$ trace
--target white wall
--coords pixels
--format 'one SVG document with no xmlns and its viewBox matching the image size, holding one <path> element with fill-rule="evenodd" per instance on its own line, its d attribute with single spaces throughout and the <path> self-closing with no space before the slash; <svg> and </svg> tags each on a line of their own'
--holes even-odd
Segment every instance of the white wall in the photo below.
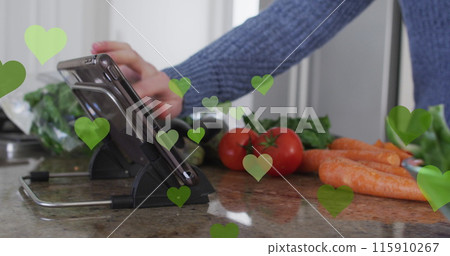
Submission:
<svg viewBox="0 0 450 256">
<path fill-rule="evenodd" d="M 115 0 L 111 2 L 116 8 L 139 32 L 139 33 L 118 13 L 112 8 L 110 8 L 110 40 L 126 41 L 149 62 L 153 64 L 159 69 L 178 64 L 208 44 L 231 27 L 231 19 L 229 24 L 223 24 L 222 15 L 211 15 L 214 13 L 221 13 L 220 7 L 226 8 L 227 4 L 225 0 L 216 1 L 202 0 L 192 0 L 188 1 L 178 0 L 155 0 L 151 1 L 141 0 Z M 147 43 L 143 36 L 147 39 L 149 43 Z M 228 12 L 228 17 L 232 14 Z M 141 33 L 143 37 L 138 34 Z"/>
<path fill-rule="evenodd" d="M 169 65 L 105 0 L 80 0 L 72 1 L 50 0 L 0 0 L 0 30 L 2 37 L 0 47 L 0 59 L 4 62 L 12 59 L 20 61 L 26 66 L 28 74 L 32 74 L 55 70 L 57 62 L 66 59 L 89 55 L 92 42 L 103 40 L 116 40 L 128 42 L 150 62 L 154 64 L 159 68 L 163 68 Z M 232 1 L 222 0 L 209 1 L 205 0 L 111 0 L 110 2 L 130 21 L 169 62 L 176 64 L 184 60 L 223 34 L 232 27 Z M 24 33 L 27 27 L 36 24 L 41 25 L 45 28 L 60 27 L 67 33 L 68 39 L 66 47 L 56 56 L 42 66 L 27 48 L 23 39 Z"/>
<path fill-rule="evenodd" d="M 27 74 L 35 74 L 36 72 L 55 71 L 57 62 L 65 59 L 89 55 L 90 45 L 93 41 L 98 40 L 107 36 L 107 30 L 103 29 L 107 26 L 108 14 L 105 10 L 104 0 L 83 0 L 71 1 L 49 0 L 0 0 L 0 14 L 1 16 L 0 29 L 2 36 L 0 47 L 0 59 L 5 60 L 17 60 L 26 66 Z M 24 34 L 26 29 L 31 25 L 40 25 L 47 29 L 55 27 L 60 27 L 66 32 L 68 39 L 66 46 L 60 53 L 43 65 L 40 64 L 34 56 L 28 49 L 24 41 Z"/>
<path fill-rule="evenodd" d="M 397 45 L 396 38 L 400 30 L 396 31 L 394 24 L 399 25 L 399 11 L 396 7 L 396 2 L 388 0 L 375 1 L 359 16 L 341 31 L 328 43 L 313 55 L 314 66 L 311 86 L 310 103 L 317 111 L 319 115 L 329 114 L 332 126 L 331 131 L 336 134 L 362 140 L 371 143 L 385 138 L 385 118 L 393 103 L 396 99 L 395 90 L 398 85 L 395 78 L 398 74 L 398 69 L 392 62 L 393 58 L 398 59 L 398 53 L 392 43 Z"/>
<path fill-rule="evenodd" d="M 115 0 L 111 2 L 116 9 L 110 8 L 110 39 L 127 42 L 148 61 L 160 69 L 178 64 L 186 59 L 234 27 L 240 25 L 247 19 L 259 13 L 259 0 L 217 0 L 213 1 L 207 0 L 155 0 L 151 1 L 139 0 Z M 253 95 L 249 94 L 233 102 L 233 106 L 253 106 Z"/>
<path fill-rule="evenodd" d="M 402 25 L 401 45 L 400 60 L 400 66 L 399 73 L 400 71 L 399 84 L 398 104 L 407 107 L 411 111 L 414 109 L 415 105 L 413 93 L 414 93 L 414 89 L 412 71 L 412 66 L 410 53 L 409 42 L 407 32 L 405 25 Z"/>
<path fill-rule="evenodd" d="M 107 24 L 109 20 L 107 9 L 103 0 L 82 0 L 72 1 L 50 0 L 0 0 L 0 60 L 4 63 L 11 60 L 15 60 L 21 62 L 25 67 L 27 72 L 27 76 L 23 84 L 17 89 L 1 99 L 0 102 L 2 107 L 9 117 L 21 115 L 25 113 L 24 108 L 19 103 L 26 92 L 35 90 L 43 85 L 47 82 L 40 82 L 36 76 L 44 72 L 51 72 L 57 79 L 61 79 L 56 72 L 56 65 L 59 61 L 82 56 L 89 55 L 90 45 L 94 41 L 99 40 L 108 36 Z M 65 48 L 58 54 L 43 65 L 42 66 L 27 47 L 24 40 L 24 34 L 27 28 L 32 25 L 41 25 L 47 30 L 54 27 L 62 28 L 66 32 L 68 39 Z M 25 124 L 19 128 L 26 130 L 27 125 Z M 24 123 L 22 121 L 19 126 Z"/>
</svg>

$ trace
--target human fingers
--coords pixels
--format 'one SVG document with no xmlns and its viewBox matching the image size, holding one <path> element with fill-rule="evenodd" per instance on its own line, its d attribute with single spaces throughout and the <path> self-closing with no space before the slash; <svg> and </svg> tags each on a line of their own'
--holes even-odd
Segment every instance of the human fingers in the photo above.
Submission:
<svg viewBox="0 0 450 256">
<path fill-rule="evenodd" d="M 125 65 L 119 65 L 119 68 L 123 74 L 131 84 L 138 82 L 141 78 L 140 74 L 139 74 L 127 66 Z"/>
<path fill-rule="evenodd" d="M 133 87 L 137 94 L 142 98 L 146 96 L 153 97 L 157 96 L 163 100 L 163 98 L 169 98 L 175 96 L 179 97 L 170 90 L 168 85 L 170 80 L 168 76 L 163 72 L 158 72 L 153 76 L 146 77 L 141 80 L 133 85 Z"/>
<path fill-rule="evenodd" d="M 157 111 L 161 109 L 161 113 L 155 118 L 161 119 L 165 119 L 169 114 L 171 118 L 177 117 L 182 111 L 182 102 L 181 97 L 178 101 L 178 99 L 172 99 L 164 102 L 164 104 L 162 104 L 158 105 L 155 109 L 155 111 Z M 171 107 L 167 109 L 163 109 L 161 108 L 166 107 L 163 105 L 168 105 Z"/>
<path fill-rule="evenodd" d="M 149 97 L 161 101 L 162 103 L 156 106 L 154 110 L 158 110 L 166 104 L 170 104 L 170 108 L 162 112 L 157 118 L 164 118 L 169 114 L 173 117 L 177 116 L 181 113 L 183 100 L 177 95 L 170 90 L 168 84 L 170 79 L 166 74 L 162 72 L 158 72 L 158 74 L 154 76 L 144 79 L 132 85 L 136 92 L 140 98 Z"/>
<path fill-rule="evenodd" d="M 101 42 L 96 42 L 92 44 L 92 47 L 91 52 L 94 54 L 102 53 L 106 52 L 122 50 L 130 50 L 132 49 L 130 45 L 129 44 L 124 42 L 110 41 L 99 41 Z"/>
<path fill-rule="evenodd" d="M 134 50 L 128 49 L 127 50 L 123 50 L 108 52 L 106 53 L 119 65 L 125 65 L 142 76 L 153 76 L 158 72 L 154 66 L 147 62 L 137 53 Z"/>
</svg>

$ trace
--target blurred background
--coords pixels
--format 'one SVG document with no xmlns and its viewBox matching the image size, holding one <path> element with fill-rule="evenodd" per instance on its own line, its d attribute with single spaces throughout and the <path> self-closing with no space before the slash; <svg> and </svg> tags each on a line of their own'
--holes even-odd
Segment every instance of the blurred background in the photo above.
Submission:
<svg viewBox="0 0 450 256">
<path fill-rule="evenodd" d="M 20 108 L 13 109 L 14 103 L 8 102 L 22 94 L 24 90 L 40 86 L 54 76 L 57 61 L 89 55 L 92 42 L 103 40 L 115 40 L 127 42 L 148 61 L 161 69 L 181 62 L 231 29 L 270 5 L 271 0 L 110 0 L 82 0 L 72 1 L 50 0 L 0 0 L 0 33 L 2 37 L 0 45 L 0 61 L 4 63 L 10 60 L 20 61 L 26 67 L 27 77 L 24 84 L 18 89 L 0 100 L 1 105 L 9 115 L 20 112 Z M 384 138 L 384 118 L 392 106 L 401 105 L 413 109 L 411 66 L 406 31 L 402 24 L 400 11 L 395 0 L 377 0 L 331 41 L 285 73 L 275 79 L 274 87 L 281 87 L 285 90 L 273 90 L 267 95 L 250 94 L 233 103 L 237 106 L 249 106 L 254 110 L 259 106 L 298 106 L 300 116 L 305 106 L 312 106 L 319 115 L 330 115 L 333 133 L 366 141 L 372 143 L 379 138 Z M 28 49 L 23 39 L 26 28 L 35 23 L 45 28 L 60 27 L 68 34 L 67 46 L 57 55 L 42 66 Z"/>
</svg>

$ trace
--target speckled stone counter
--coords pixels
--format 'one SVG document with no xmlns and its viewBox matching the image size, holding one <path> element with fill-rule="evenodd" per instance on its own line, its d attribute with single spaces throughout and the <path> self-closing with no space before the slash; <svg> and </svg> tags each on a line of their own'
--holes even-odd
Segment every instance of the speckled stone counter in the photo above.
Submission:
<svg viewBox="0 0 450 256">
<path fill-rule="evenodd" d="M 321 183 L 316 174 L 304 175 L 297 174 L 286 177 L 289 181 L 302 195 L 304 199 L 282 178 L 265 177 L 258 183 L 248 173 L 228 171 L 224 167 L 210 165 L 201 167 L 217 191 L 210 196 L 210 204 L 198 205 L 187 205 L 182 208 L 170 207 L 139 209 L 113 233 L 111 237 L 209 237 L 209 226 L 218 223 L 225 224 L 231 222 L 238 224 L 240 231 L 239 237 L 340 237 L 337 230 L 345 237 L 450 237 L 450 224 L 441 213 L 432 211 L 428 203 L 380 198 L 356 194 L 352 204 L 334 219 L 318 202 L 316 193 Z M 83 158 L 50 158 L 42 162 L 33 160 L 28 164 L 19 164 L 0 167 L 0 237 L 107 237 L 134 210 L 130 209 L 112 210 L 107 207 L 45 208 L 35 205 L 20 188 L 18 178 L 33 169 L 48 170 L 52 172 L 86 171 L 88 160 Z M 131 188 L 132 179 L 91 181 L 86 178 L 52 180 L 48 183 L 33 183 L 32 187 L 41 198 L 52 201 L 106 200 L 110 195 L 128 193 Z"/>
</svg>

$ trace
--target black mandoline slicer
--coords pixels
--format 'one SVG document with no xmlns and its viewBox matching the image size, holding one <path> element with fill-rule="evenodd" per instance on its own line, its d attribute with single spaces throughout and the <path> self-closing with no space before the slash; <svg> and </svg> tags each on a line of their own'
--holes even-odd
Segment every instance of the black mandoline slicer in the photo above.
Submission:
<svg viewBox="0 0 450 256">
<path fill-rule="evenodd" d="M 145 102 L 140 100 L 117 66 L 107 54 L 101 54 L 62 62 L 58 63 L 58 69 L 82 105 L 88 116 L 92 119 L 100 117 L 108 119 L 111 128 L 109 134 L 95 151 L 90 161 L 88 172 L 59 173 L 51 174 L 47 172 L 32 172 L 28 175 L 20 178 L 21 185 L 26 193 L 36 204 L 46 207 L 62 207 L 108 205 L 112 208 L 127 208 L 169 206 L 174 204 L 167 198 L 166 191 L 171 187 L 189 186 L 191 190 L 191 195 L 186 204 L 199 204 L 209 202 L 208 194 L 213 193 L 214 189 L 200 169 L 185 162 L 177 151 L 184 145 L 182 137 L 170 151 L 164 148 L 156 142 L 150 143 L 148 138 L 153 138 L 161 128 L 162 121 L 154 121 L 152 113 L 158 112 L 150 110 L 148 106 L 152 106 L 152 99 Z M 134 177 L 131 192 L 126 195 L 112 195 L 110 200 L 70 202 L 50 202 L 41 200 L 32 190 L 26 181 L 35 182 L 47 182 L 51 179 L 66 177 L 79 177 L 84 176 L 94 179 L 113 179 Z M 183 125 L 178 121 L 174 121 L 170 128 L 178 131 L 181 136 L 186 134 L 188 127 Z"/>
</svg>

